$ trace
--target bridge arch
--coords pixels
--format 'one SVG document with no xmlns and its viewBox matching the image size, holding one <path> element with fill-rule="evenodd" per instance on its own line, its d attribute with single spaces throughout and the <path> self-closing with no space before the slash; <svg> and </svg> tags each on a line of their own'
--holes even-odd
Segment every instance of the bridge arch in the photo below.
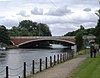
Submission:
<svg viewBox="0 0 100 78">
<path fill-rule="evenodd" d="M 11 45 L 15 45 L 13 41 L 12 42 L 11 39 L 9 44 Z"/>
<path fill-rule="evenodd" d="M 67 40 L 55 39 L 39 39 L 35 40 L 32 40 L 26 41 L 15 46 L 19 47 L 28 43 L 41 41 L 58 41 L 71 44 L 74 45 L 75 45 L 75 43 Z"/>
</svg>

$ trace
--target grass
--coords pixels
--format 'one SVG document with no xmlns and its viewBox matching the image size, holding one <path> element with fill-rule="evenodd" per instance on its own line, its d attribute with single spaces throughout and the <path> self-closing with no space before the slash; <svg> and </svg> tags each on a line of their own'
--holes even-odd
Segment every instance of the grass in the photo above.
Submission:
<svg viewBox="0 0 100 78">
<path fill-rule="evenodd" d="M 82 50 L 78 51 L 80 52 L 76 52 L 75 57 L 78 57 L 80 55 L 89 54 L 90 53 L 90 49 L 84 49 Z"/>
<path fill-rule="evenodd" d="M 89 58 L 82 62 L 84 63 L 80 64 L 78 68 L 73 72 L 70 78 L 100 78 L 100 54 L 98 54 L 96 58 Z"/>
</svg>

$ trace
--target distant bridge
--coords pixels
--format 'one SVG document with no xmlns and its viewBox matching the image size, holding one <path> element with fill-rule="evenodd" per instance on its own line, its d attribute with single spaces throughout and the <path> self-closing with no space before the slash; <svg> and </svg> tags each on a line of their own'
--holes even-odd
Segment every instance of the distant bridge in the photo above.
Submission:
<svg viewBox="0 0 100 78">
<path fill-rule="evenodd" d="M 32 42 L 40 41 L 47 40 L 49 41 L 50 40 L 60 41 L 72 44 L 74 45 L 75 43 L 75 36 L 23 36 L 21 37 L 10 37 L 11 41 L 13 44 L 14 45 L 18 47 L 25 44 Z M 95 39 L 95 37 L 91 36 L 86 37 L 91 41 L 89 42 L 93 42 Z M 84 36 L 83 38 L 85 38 Z"/>
</svg>

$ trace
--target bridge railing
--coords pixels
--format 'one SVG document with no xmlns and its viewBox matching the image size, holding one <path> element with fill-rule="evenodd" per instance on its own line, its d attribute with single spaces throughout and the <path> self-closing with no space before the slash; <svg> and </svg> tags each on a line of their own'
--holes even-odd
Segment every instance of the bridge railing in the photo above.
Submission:
<svg viewBox="0 0 100 78">
<path fill-rule="evenodd" d="M 9 38 L 75 38 L 75 36 L 12 36 Z"/>
<path fill-rule="evenodd" d="M 10 38 L 12 39 L 17 38 L 21 38 L 19 39 L 24 38 L 29 38 L 27 39 L 32 38 L 75 38 L 75 36 L 11 36 Z M 97 38 L 94 36 L 83 36 L 83 38 L 95 38 L 93 39 Z"/>
</svg>

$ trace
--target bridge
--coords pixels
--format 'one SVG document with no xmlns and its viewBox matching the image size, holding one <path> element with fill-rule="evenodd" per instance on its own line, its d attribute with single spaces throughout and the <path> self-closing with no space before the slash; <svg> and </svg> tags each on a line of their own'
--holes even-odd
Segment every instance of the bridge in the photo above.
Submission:
<svg viewBox="0 0 100 78">
<path fill-rule="evenodd" d="M 51 40 L 54 41 L 52 40 L 56 41 L 60 41 L 65 43 L 69 43 L 70 44 L 75 45 L 75 36 L 24 36 L 20 37 L 10 37 L 11 39 L 12 44 L 18 47 L 26 44 L 29 43 L 34 42 L 32 43 L 40 41 L 46 41 L 44 40 L 49 41 Z M 96 39 L 94 38 L 96 37 L 91 36 L 87 37 L 90 41 L 91 42 L 92 42 Z M 84 39 L 86 38 L 84 37 L 83 37 Z"/>
</svg>

